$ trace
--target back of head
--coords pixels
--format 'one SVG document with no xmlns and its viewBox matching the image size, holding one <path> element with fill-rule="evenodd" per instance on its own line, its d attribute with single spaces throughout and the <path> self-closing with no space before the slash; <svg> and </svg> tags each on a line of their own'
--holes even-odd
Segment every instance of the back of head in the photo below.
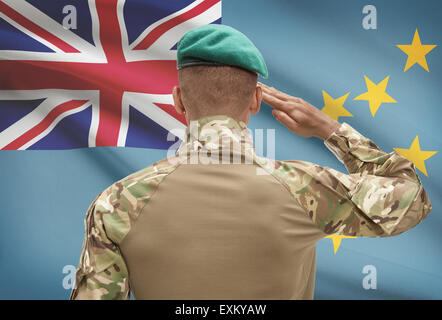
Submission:
<svg viewBox="0 0 442 320">
<path fill-rule="evenodd" d="M 241 68 L 224 65 L 215 66 L 211 65 L 200 65 L 183 68 L 178 72 L 182 103 L 194 119 L 210 115 L 223 114 L 236 118 L 243 114 L 247 109 L 252 101 L 257 84 L 257 74 Z"/>
<path fill-rule="evenodd" d="M 263 56 L 249 38 L 236 29 L 225 25 L 210 24 L 195 28 L 187 32 L 180 40 L 177 47 L 177 64 L 181 97 L 182 105 L 178 108 L 179 112 L 186 112 L 186 118 L 191 120 L 210 115 L 222 114 L 248 121 L 248 116 L 259 111 L 260 92 L 257 88 L 257 82 L 258 74 L 267 78 L 268 72 Z M 254 93 L 257 98 L 253 101 Z"/>
</svg>

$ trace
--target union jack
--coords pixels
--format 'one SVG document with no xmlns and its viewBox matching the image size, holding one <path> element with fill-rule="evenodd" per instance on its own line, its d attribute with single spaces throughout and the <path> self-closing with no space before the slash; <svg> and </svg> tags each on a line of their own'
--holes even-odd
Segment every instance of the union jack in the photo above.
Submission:
<svg viewBox="0 0 442 320">
<path fill-rule="evenodd" d="M 92 0 L 76 1 L 88 5 L 91 28 L 91 41 L 64 27 L 62 23 L 42 10 L 42 6 L 52 7 L 55 1 L 39 0 L 0 0 L 0 30 L 0 150 L 47 149 L 64 149 L 105 146 L 167 147 L 168 143 L 158 138 L 161 131 L 168 132 L 175 128 L 185 128 L 185 119 L 173 109 L 172 89 L 177 83 L 176 58 L 176 44 L 184 33 L 197 26 L 212 23 L 221 23 L 221 0 L 172 1 L 156 0 Z M 46 49 L 32 50 L 11 50 L 1 43 L 11 43 L 11 37 L 16 37 L 19 33 L 8 33 L 3 25 L 11 26 Z M 127 28 L 132 13 L 140 15 L 140 11 L 149 16 L 149 11 L 162 12 L 163 16 L 141 30 L 138 26 L 131 40 Z M 130 135 L 131 118 L 131 107 L 137 110 L 135 116 L 149 119 L 151 125 L 141 134 Z M 77 115 L 79 119 L 68 126 L 68 132 L 48 138 L 62 122 Z M 88 109 L 88 116 L 78 116 Z M 19 110 L 23 104 L 32 106 Z M 64 135 L 72 136 L 68 143 Z M 76 3 L 71 0 L 65 4 Z"/>
</svg>

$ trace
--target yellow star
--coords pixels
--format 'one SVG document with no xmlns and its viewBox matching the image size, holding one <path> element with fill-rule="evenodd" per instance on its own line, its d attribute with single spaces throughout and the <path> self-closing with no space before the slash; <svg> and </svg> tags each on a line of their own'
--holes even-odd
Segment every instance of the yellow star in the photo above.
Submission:
<svg viewBox="0 0 442 320">
<path fill-rule="evenodd" d="M 429 73 L 427 62 L 425 56 L 438 45 L 422 45 L 420 39 L 417 28 L 411 45 L 398 45 L 396 46 L 408 55 L 408 56 L 404 71 L 405 72 L 412 66 L 417 63 L 421 66 Z"/>
<path fill-rule="evenodd" d="M 368 77 L 364 76 L 368 91 L 354 98 L 354 100 L 364 100 L 369 101 L 369 105 L 373 118 L 382 103 L 396 103 L 396 101 L 385 92 L 388 83 L 389 75 L 377 85 L 372 82 Z"/>
<path fill-rule="evenodd" d="M 324 238 L 328 238 L 332 239 L 334 249 L 334 253 L 335 255 L 338 250 L 340 245 L 343 238 L 358 238 L 354 236 L 336 235 L 329 235 L 331 236 L 327 236 Z"/>
<path fill-rule="evenodd" d="M 326 92 L 323 89 L 322 94 L 323 92 L 324 105 L 323 109 L 321 111 L 326 114 L 331 118 L 337 121 L 339 117 L 353 117 L 353 115 L 343 107 L 344 104 L 350 92 L 340 98 L 334 99 Z"/>
<path fill-rule="evenodd" d="M 418 136 L 416 136 L 409 149 L 393 148 L 395 151 L 405 158 L 411 161 L 416 167 L 418 169 L 423 172 L 427 176 L 428 176 L 425 165 L 424 161 L 428 159 L 438 152 L 436 151 L 422 151 L 420 148 Z"/>
</svg>

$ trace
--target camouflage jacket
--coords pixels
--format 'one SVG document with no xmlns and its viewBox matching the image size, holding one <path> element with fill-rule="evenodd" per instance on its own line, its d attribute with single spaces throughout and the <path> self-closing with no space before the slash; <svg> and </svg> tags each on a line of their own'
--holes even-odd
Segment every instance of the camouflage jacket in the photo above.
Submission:
<svg viewBox="0 0 442 320">
<path fill-rule="evenodd" d="M 415 226 L 427 216 L 432 207 L 412 163 L 395 152 L 387 153 L 382 151 L 371 141 L 359 133 L 345 122 L 323 142 L 349 170 L 347 174 L 306 161 L 279 161 L 259 157 L 254 153 L 251 135 L 245 124 L 224 116 L 209 116 L 193 122 L 186 132 L 186 137 L 177 152 L 169 157 L 130 175 L 113 184 L 97 196 L 88 209 L 85 221 L 85 236 L 71 299 L 128 299 L 130 292 L 128 269 L 120 249 L 120 244 L 136 222 L 142 210 L 149 206 L 149 201 L 169 174 L 185 163 L 192 163 L 192 156 L 205 155 L 204 162 L 224 159 L 219 150 L 231 148 L 243 161 L 254 164 L 264 172 L 271 175 L 282 184 L 303 209 L 312 222 L 326 235 L 342 235 L 372 237 L 386 237 L 399 234 Z"/>
</svg>

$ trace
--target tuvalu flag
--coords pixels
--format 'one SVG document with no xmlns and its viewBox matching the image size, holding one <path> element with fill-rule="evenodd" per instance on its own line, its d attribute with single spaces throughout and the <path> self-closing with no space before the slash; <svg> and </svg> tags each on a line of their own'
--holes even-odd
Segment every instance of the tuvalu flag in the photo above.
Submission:
<svg viewBox="0 0 442 320">
<path fill-rule="evenodd" d="M 83 220 L 87 208 L 96 195 L 112 183 L 166 156 L 167 148 L 176 141 L 165 139 L 171 128 L 184 128 L 184 120 L 174 113 L 170 93 L 176 82 L 175 45 L 183 33 L 199 24 L 221 23 L 221 10 L 224 23 L 240 30 L 251 38 L 266 58 L 270 75 L 266 83 L 293 95 L 300 96 L 340 122 L 347 122 L 372 140 L 386 152 L 396 151 L 414 163 L 434 208 L 425 222 L 406 233 L 393 238 L 373 239 L 333 237 L 319 241 L 315 299 L 375 299 L 442 298 L 442 253 L 440 249 L 442 159 L 436 152 L 442 150 L 440 122 L 442 115 L 440 107 L 442 74 L 440 23 L 438 15 L 442 7 L 437 0 L 411 1 L 303 1 L 225 0 L 221 1 L 199 0 L 148 1 L 128 0 L 51 1 L 47 0 L 0 0 L 0 159 L 1 199 L 0 232 L 2 241 L 0 267 L 0 298 L 67 298 L 80 252 L 83 234 Z M 346 172 L 344 168 L 319 140 L 297 137 L 274 120 L 268 107 L 263 106 L 261 113 L 251 119 L 250 129 L 276 129 L 276 159 L 296 159 L 314 162 Z M 262 155 L 268 156 L 269 150 L 265 149 Z"/>
</svg>

